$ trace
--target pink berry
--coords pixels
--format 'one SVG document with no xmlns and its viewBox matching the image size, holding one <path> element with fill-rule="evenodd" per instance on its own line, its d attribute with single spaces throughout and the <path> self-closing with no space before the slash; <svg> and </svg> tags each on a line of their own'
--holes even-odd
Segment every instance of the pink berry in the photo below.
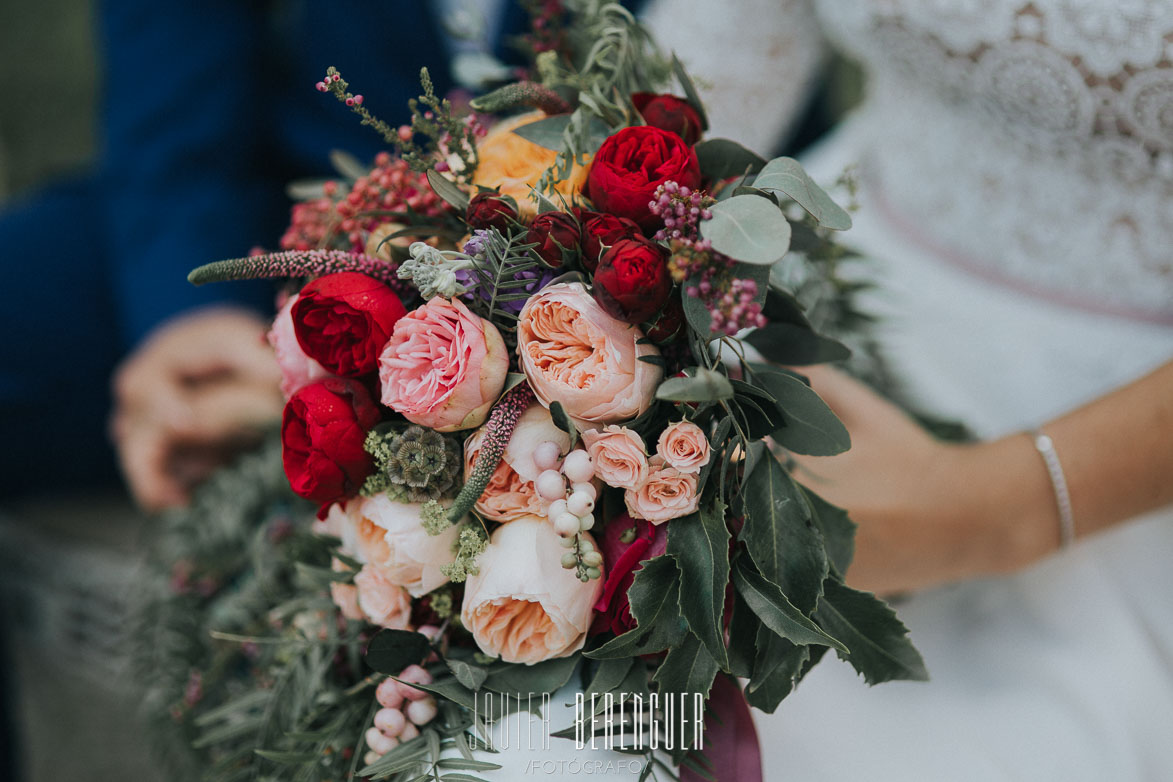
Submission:
<svg viewBox="0 0 1173 782">
<path fill-rule="evenodd" d="M 372 727 L 367 730 L 364 735 L 367 744 L 373 752 L 383 755 L 389 752 L 397 746 L 398 741 L 394 738 L 383 735 L 377 728 Z"/>
<path fill-rule="evenodd" d="M 594 478 L 594 466 L 587 452 L 583 450 L 574 450 L 567 455 L 563 463 L 562 470 L 572 483 L 586 483 Z"/>
<path fill-rule="evenodd" d="M 419 731 L 415 724 L 409 722 L 404 728 L 403 732 L 400 734 L 399 739 L 400 743 L 404 743 L 419 736 Z"/>
<path fill-rule="evenodd" d="M 380 683 L 376 690 L 376 699 L 381 706 L 388 709 L 396 709 L 400 707 L 403 702 L 404 697 L 400 690 L 397 682 L 389 678 Z"/>
<path fill-rule="evenodd" d="M 374 719 L 374 726 L 385 735 L 389 737 L 396 737 L 400 735 L 406 723 L 406 719 L 404 713 L 400 709 L 384 708 L 376 712 Z M 412 703 L 407 707 L 409 708 L 416 704 Z"/>
<path fill-rule="evenodd" d="M 430 684 L 433 680 L 431 675 L 424 669 L 416 664 L 405 668 L 398 678 L 400 680 L 398 687 L 404 698 L 410 701 L 416 701 L 429 697 L 428 692 L 411 686 L 413 684 Z"/>
<path fill-rule="evenodd" d="M 436 715 L 438 711 L 437 705 L 434 698 L 428 698 L 408 704 L 406 716 L 409 721 L 418 726 L 424 725 L 431 721 Z"/>
</svg>

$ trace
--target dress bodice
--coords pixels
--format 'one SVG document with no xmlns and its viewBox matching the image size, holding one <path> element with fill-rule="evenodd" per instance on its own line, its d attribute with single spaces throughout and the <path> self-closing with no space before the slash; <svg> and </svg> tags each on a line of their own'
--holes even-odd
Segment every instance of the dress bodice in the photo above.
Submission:
<svg viewBox="0 0 1173 782">
<path fill-rule="evenodd" d="M 823 30 L 863 66 L 868 78 L 861 175 L 891 220 L 938 255 L 986 278 L 1008 283 L 1022 291 L 1102 312 L 1173 325 L 1173 0 L 816 0 Z"/>
</svg>

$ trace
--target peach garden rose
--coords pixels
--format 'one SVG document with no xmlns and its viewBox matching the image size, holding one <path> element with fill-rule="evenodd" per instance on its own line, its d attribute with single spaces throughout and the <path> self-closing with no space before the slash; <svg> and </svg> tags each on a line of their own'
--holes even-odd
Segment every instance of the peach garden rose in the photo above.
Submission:
<svg viewBox="0 0 1173 782">
<path fill-rule="evenodd" d="M 438 535 L 428 535 L 421 523 L 421 504 L 396 502 L 385 494 L 378 494 L 358 501 L 353 512 L 356 521 L 358 558 L 364 563 L 378 566 L 389 582 L 405 589 L 414 597 L 419 597 L 446 583 L 448 579 L 440 570 L 455 560 L 453 545 L 461 530 L 461 525 L 452 525 Z"/>
<path fill-rule="evenodd" d="M 473 313 L 460 301 L 435 297 L 397 321 L 391 336 L 378 359 L 382 402 L 414 423 L 443 432 L 472 428 L 482 424 L 503 388 L 508 368 L 508 356 L 504 341 L 494 325 Z"/>
<path fill-rule="evenodd" d="M 690 421 L 680 421 L 671 424 L 662 432 L 657 444 L 657 453 L 672 467 L 683 473 L 697 473 L 710 461 L 710 445 L 702 429 Z"/>
<path fill-rule="evenodd" d="M 643 519 L 656 524 L 687 515 L 697 510 L 699 500 L 696 474 L 684 473 L 664 463 L 661 457 L 654 457 L 651 461 L 651 468 L 648 479 L 637 488 L 626 490 L 624 499 L 629 515 L 637 519 Z"/>
<path fill-rule="evenodd" d="M 392 583 L 379 566 L 367 563 L 354 577 L 354 586 L 357 591 L 357 603 L 363 614 L 373 623 L 387 628 L 398 629 L 410 629 L 411 597 L 405 589 Z"/>
<path fill-rule="evenodd" d="M 584 431 L 581 436 L 594 465 L 596 476 L 609 486 L 627 489 L 636 489 L 647 480 L 650 468 L 642 438 L 635 432 L 625 427 L 609 425 L 600 429 Z"/>
<path fill-rule="evenodd" d="M 598 578 L 582 583 L 573 570 L 562 569 L 560 561 L 563 551 L 559 537 L 550 524 L 540 517 L 524 517 L 498 527 L 478 562 L 479 573 L 468 578 L 460 618 L 482 651 L 511 663 L 531 664 L 572 654 L 583 646 L 592 620 L 593 606 L 601 593 L 604 579 Z"/>
<path fill-rule="evenodd" d="M 476 510 L 489 519 L 505 522 L 526 516 L 545 516 L 545 510 L 533 483 L 540 472 L 533 459 L 534 450 L 543 442 L 556 442 L 561 454 L 570 450 L 570 437 L 554 424 L 548 411 L 539 404 L 531 404 L 519 419 L 502 457 L 485 491 L 476 503 Z M 465 478 L 470 474 L 485 435 L 483 427 L 469 437 L 465 444 Z"/>
<path fill-rule="evenodd" d="M 617 320 L 603 311 L 581 282 L 551 284 L 528 299 L 521 312 L 518 327 L 518 351 L 522 368 L 539 401 L 548 408 L 552 401 L 560 402 L 568 414 L 582 423 L 582 429 L 634 419 L 648 408 L 663 374 L 660 366 L 640 360 L 643 356 L 659 355 L 654 345 L 638 343 L 644 336 L 640 329 Z"/>
</svg>

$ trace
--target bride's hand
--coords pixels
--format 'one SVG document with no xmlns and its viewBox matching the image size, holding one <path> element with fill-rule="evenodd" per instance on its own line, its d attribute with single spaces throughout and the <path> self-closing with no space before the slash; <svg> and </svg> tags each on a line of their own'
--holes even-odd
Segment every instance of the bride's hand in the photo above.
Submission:
<svg viewBox="0 0 1173 782">
<path fill-rule="evenodd" d="M 1008 572 L 1024 567 L 1058 546 L 1057 512 L 1046 469 L 1028 437 L 1018 435 L 990 442 L 960 445 L 938 441 L 896 407 L 844 373 L 822 366 L 801 370 L 846 425 L 853 441 L 850 451 L 833 457 L 797 457 L 796 479 L 828 500 L 846 509 L 857 524 L 856 555 L 846 578 L 852 586 L 886 594 L 917 589 L 970 577 Z"/>
</svg>

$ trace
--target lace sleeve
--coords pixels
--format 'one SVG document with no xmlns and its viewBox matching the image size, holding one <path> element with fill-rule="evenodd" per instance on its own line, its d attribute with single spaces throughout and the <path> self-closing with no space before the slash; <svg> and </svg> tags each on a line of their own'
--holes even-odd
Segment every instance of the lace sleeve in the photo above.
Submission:
<svg viewBox="0 0 1173 782">
<path fill-rule="evenodd" d="M 763 154 L 769 154 L 785 140 L 813 88 L 826 48 L 810 0 L 734 0 L 725 3 L 708 0 L 652 0 L 644 17 L 662 47 L 675 51 L 696 81 L 709 114 L 711 136 L 731 138 Z"/>
</svg>

